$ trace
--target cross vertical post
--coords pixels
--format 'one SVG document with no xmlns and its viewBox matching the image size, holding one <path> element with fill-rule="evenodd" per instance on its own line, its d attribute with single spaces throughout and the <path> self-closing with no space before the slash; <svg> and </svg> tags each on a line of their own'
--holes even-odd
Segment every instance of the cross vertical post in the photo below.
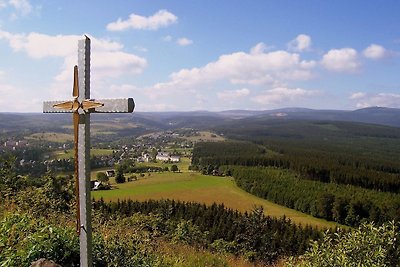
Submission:
<svg viewBox="0 0 400 267">
<path fill-rule="evenodd" d="M 78 66 L 74 67 L 73 101 L 47 101 L 43 102 L 43 113 L 73 113 L 75 165 L 75 182 L 77 209 L 77 233 L 79 234 L 80 246 L 80 267 L 90 267 L 93 265 L 92 244 L 91 209 L 90 156 L 90 113 L 132 113 L 134 109 L 135 105 L 132 98 L 95 100 L 90 98 L 90 39 L 86 36 L 86 38 L 78 41 Z"/>
<path fill-rule="evenodd" d="M 79 200 L 79 221 L 78 221 L 80 229 L 78 230 L 80 239 L 80 266 L 92 266 L 92 233 L 91 218 L 90 167 L 90 113 L 81 109 L 79 113 L 77 157 L 78 166 L 79 196 L 77 196 Z M 86 99 L 90 99 L 90 39 L 86 37 L 85 39 L 78 41 L 78 73 L 79 95 L 78 100 L 80 104 Z"/>
</svg>

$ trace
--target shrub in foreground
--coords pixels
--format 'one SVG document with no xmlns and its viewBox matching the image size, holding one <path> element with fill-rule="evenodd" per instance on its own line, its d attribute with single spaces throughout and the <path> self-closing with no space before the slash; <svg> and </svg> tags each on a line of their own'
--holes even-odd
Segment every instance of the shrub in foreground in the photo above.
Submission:
<svg viewBox="0 0 400 267">
<path fill-rule="evenodd" d="M 373 267 L 394 266 L 400 266 L 400 225 L 393 222 L 389 222 L 378 227 L 371 223 L 360 224 L 359 228 L 349 232 L 325 233 L 322 240 L 314 242 L 311 247 L 304 255 L 297 258 L 293 258 L 288 262 L 287 266 L 321 267 L 325 267 L 369 266 Z"/>
<path fill-rule="evenodd" d="M 44 258 L 49 259 L 65 267 L 72 266 L 79 266 L 79 240 L 73 228 L 58 226 L 51 226 L 41 219 L 37 219 L 29 215 L 23 214 L 7 214 L 0 223 L 0 266 L 14 267 L 25 266 L 30 266 L 32 262 L 40 258 Z M 162 266 L 162 260 L 154 253 L 149 245 L 138 236 L 127 236 L 123 238 L 116 233 L 110 232 L 108 238 L 95 234 L 93 240 L 93 266 Z"/>
</svg>

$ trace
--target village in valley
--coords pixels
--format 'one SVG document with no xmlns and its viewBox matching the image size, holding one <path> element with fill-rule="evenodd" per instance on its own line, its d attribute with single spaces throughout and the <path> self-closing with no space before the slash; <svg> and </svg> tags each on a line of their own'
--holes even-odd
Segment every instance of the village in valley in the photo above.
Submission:
<svg viewBox="0 0 400 267">
<path fill-rule="evenodd" d="M 220 141 L 224 138 L 210 132 L 203 132 L 189 128 L 183 129 L 153 132 L 136 137 L 134 136 L 118 139 L 113 142 L 101 143 L 97 142 L 92 144 L 91 153 L 92 183 L 92 190 L 103 189 L 111 189 L 110 181 L 115 180 L 116 168 L 123 165 L 125 171 L 138 173 L 140 177 L 144 177 L 143 173 L 158 171 L 187 171 L 190 164 L 192 150 L 195 143 L 201 141 Z M 17 159 L 19 174 L 38 176 L 46 173 L 63 174 L 72 174 L 74 167 L 72 135 L 55 132 L 51 134 L 42 134 L 38 139 L 38 133 L 30 134 L 26 136 L 4 136 L 0 141 L 0 154 L 13 153 Z M 127 181 L 137 180 L 137 175 L 128 175 Z M 97 175 L 101 172 L 108 177 L 100 181 L 96 178 L 105 176 Z M 145 170 L 144 166 L 150 167 Z M 136 177 L 131 180 L 131 176 Z"/>
</svg>

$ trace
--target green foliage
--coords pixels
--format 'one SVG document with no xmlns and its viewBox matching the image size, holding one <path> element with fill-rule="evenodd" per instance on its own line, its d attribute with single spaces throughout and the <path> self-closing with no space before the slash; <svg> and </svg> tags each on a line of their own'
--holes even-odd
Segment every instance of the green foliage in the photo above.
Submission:
<svg viewBox="0 0 400 267">
<path fill-rule="evenodd" d="M 3 219 L 0 223 L 0 266 L 29 266 L 34 261 L 40 258 L 44 258 L 51 259 L 65 266 L 79 266 L 79 241 L 74 231 L 70 229 L 61 227 L 53 227 L 44 223 L 44 221 L 24 214 L 10 214 Z"/>
<path fill-rule="evenodd" d="M 280 153 L 267 153 L 255 144 L 240 142 L 210 143 L 200 143 L 195 146 L 192 163 L 194 169 L 200 170 L 205 174 L 210 174 L 215 170 L 234 177 L 237 185 L 248 192 L 257 196 L 320 218 L 352 226 L 356 226 L 366 220 L 380 223 L 392 220 L 400 220 L 400 195 L 388 192 L 397 192 L 400 188 L 400 166 L 397 162 L 391 161 L 385 156 L 379 155 L 375 158 L 369 158 L 354 154 L 359 148 L 350 148 L 344 147 L 345 140 L 340 134 L 330 133 L 332 127 L 326 127 L 317 123 L 306 123 L 309 127 L 314 128 L 315 132 L 322 133 L 318 129 L 322 127 L 324 133 L 333 138 L 329 143 L 315 139 L 318 135 L 306 129 L 302 133 L 301 143 L 291 135 L 284 138 L 271 135 L 269 128 L 259 131 L 241 128 L 242 138 L 247 138 L 267 145 Z M 351 139 L 358 132 L 345 123 L 336 123 L 334 129 L 344 131 Z M 382 133 L 372 131 L 367 127 L 361 127 L 360 131 L 367 133 L 371 131 L 368 136 L 381 136 Z M 305 127 L 304 122 L 295 122 L 288 124 L 297 129 Z M 282 131 L 273 127 L 272 131 Z M 396 132 L 392 135 L 397 136 L 400 132 Z M 397 140 L 390 140 L 395 144 Z M 375 190 L 363 189 L 370 188 Z"/>
<path fill-rule="evenodd" d="M 341 267 L 360 266 L 367 267 L 399 266 L 400 262 L 400 225 L 393 222 L 389 222 L 378 227 L 372 223 L 366 224 L 361 224 L 358 229 L 355 229 L 349 232 L 342 232 L 332 233 L 326 232 L 323 238 L 319 241 L 315 241 L 310 249 L 302 256 L 296 259 L 292 258 L 286 266 L 323 267 Z"/>
<path fill-rule="evenodd" d="M 234 241 L 229 241 L 231 242 L 226 241 L 223 239 L 218 239 L 214 241 L 210 246 L 213 250 L 224 253 L 233 253 L 236 251 L 237 243 Z"/>
<path fill-rule="evenodd" d="M 214 169 L 218 169 L 218 165 L 253 165 L 253 162 L 258 162 L 266 159 L 265 152 L 266 154 L 265 148 L 249 142 L 229 141 L 230 142 L 205 142 L 197 143 L 193 150 L 192 165 L 191 169 L 196 170 L 202 170 L 204 174 L 211 174 Z"/>
<path fill-rule="evenodd" d="M 97 180 L 99 180 L 101 182 L 107 182 L 109 181 L 109 177 L 103 172 L 98 172 L 96 175 Z"/>
<path fill-rule="evenodd" d="M 178 169 L 177 164 L 176 166 L 175 164 L 171 166 L 171 170 L 172 172 L 176 172 L 180 170 Z"/>
<path fill-rule="evenodd" d="M 30 263 L 40 258 L 45 258 L 50 259 L 65 267 L 72 266 L 79 266 L 79 239 L 74 230 L 67 227 L 49 225 L 42 219 L 38 219 L 25 214 L 8 214 L 0 223 L 0 266 L 14 267 L 25 266 L 30 266 Z M 93 266 L 162 266 L 162 260 L 156 255 L 151 247 L 148 243 L 149 239 L 143 238 L 142 234 L 125 235 L 123 227 L 116 227 L 117 230 L 111 231 L 106 238 L 97 234 L 94 236 L 93 249 Z M 133 222 L 139 219 L 134 217 Z"/>
<path fill-rule="evenodd" d="M 22 208 L 28 210 L 32 210 L 33 213 L 39 214 L 45 214 L 49 211 L 68 211 L 72 201 L 73 201 L 73 182 L 71 176 L 56 176 L 49 174 L 43 177 L 35 179 L 29 176 L 24 176 L 16 175 L 15 170 L 15 158 L 11 157 L 4 158 L 0 156 L 0 203 L 6 199 L 17 204 Z"/>
<path fill-rule="evenodd" d="M 123 172 L 126 173 L 136 173 L 153 172 L 161 172 L 165 170 L 161 167 L 157 166 L 149 166 L 145 165 L 133 166 L 133 165 L 128 168 L 123 169 Z M 167 166 L 166 168 L 168 168 Z"/>
<path fill-rule="evenodd" d="M 192 165 L 205 165 L 202 163 L 208 159 L 206 158 L 226 158 L 228 161 L 232 156 L 237 158 L 240 155 L 244 157 L 249 157 L 265 153 L 265 149 L 262 147 L 257 145 L 250 142 L 232 141 L 227 142 L 205 142 L 197 143 L 193 150 Z"/>
<path fill-rule="evenodd" d="M 70 208 L 73 204 L 75 199 L 74 196 L 74 182 L 70 176 L 58 176 L 48 175 L 43 178 L 45 183 L 40 187 L 36 188 L 34 187 L 30 187 L 20 191 L 14 198 L 14 200 L 23 210 L 30 210 L 34 214 L 38 216 L 42 216 L 55 211 L 62 212 L 69 212 Z"/>
<path fill-rule="evenodd" d="M 231 166 L 225 166 L 233 175 L 238 186 L 250 193 L 277 203 L 312 215 L 352 226 L 356 226 L 365 220 L 373 221 L 380 223 L 391 220 L 400 220 L 400 214 L 398 210 L 400 206 L 400 195 L 369 190 L 352 186 L 339 185 L 299 179 L 297 175 L 291 171 L 274 168 Z"/>
<path fill-rule="evenodd" d="M 0 199 L 3 199 L 5 197 L 14 195 L 17 191 L 26 186 L 22 177 L 16 175 L 16 170 L 15 166 L 16 162 L 16 158 L 12 156 L 0 156 Z"/>
<path fill-rule="evenodd" d="M 115 182 L 118 183 L 125 183 L 126 181 L 126 179 L 122 170 L 121 169 L 117 169 L 116 177 L 115 178 Z"/>
<path fill-rule="evenodd" d="M 400 192 L 400 165 L 395 159 L 400 156 L 393 148 L 400 145 L 397 139 L 378 138 L 372 139 L 349 137 L 350 142 L 344 137 L 333 137 L 327 142 L 307 132 L 300 132 L 305 136 L 301 138 L 293 138 L 271 137 L 269 132 L 265 129 L 264 136 L 252 136 L 250 131 L 248 136 L 241 137 L 264 145 L 269 151 L 256 144 L 240 142 L 208 143 L 198 143 L 193 150 L 192 169 L 202 170 L 206 174 L 210 174 L 213 169 L 218 169 L 218 166 L 225 165 L 260 166 L 266 166 L 290 169 L 301 175 L 301 179 L 315 180 L 327 183 L 348 184 L 379 191 Z M 375 142 L 370 145 L 371 139 Z M 359 152 L 360 148 L 367 147 Z M 354 142 L 360 147 L 355 147 Z"/>
<path fill-rule="evenodd" d="M 171 240 L 174 242 L 179 242 L 184 244 L 195 245 L 201 245 L 206 239 L 206 234 L 202 233 L 197 226 L 194 225 L 191 221 L 181 220 L 178 224 L 174 225 L 174 231 L 170 234 L 171 236 Z"/>
<path fill-rule="evenodd" d="M 120 238 L 122 237 L 113 235 L 105 240 L 99 239 L 94 243 L 94 266 L 105 267 L 113 266 L 111 267 L 127 266 L 132 267 L 162 266 L 162 260 L 157 257 L 152 251 L 149 245 L 146 245 L 144 241 L 133 238 Z"/>
<path fill-rule="evenodd" d="M 201 255 L 203 254 L 198 255 L 194 254 L 196 255 L 185 255 L 186 257 L 184 258 L 175 256 L 174 259 L 170 265 L 176 267 L 198 267 L 202 266 L 213 267 L 226 267 L 230 266 L 226 261 L 226 260 L 220 258 L 220 257 L 213 255 Z"/>
<path fill-rule="evenodd" d="M 215 204 L 208 206 L 195 203 L 188 203 L 165 200 L 161 201 L 149 201 L 141 202 L 128 200 L 106 203 L 102 200 L 94 202 L 94 210 L 99 212 L 101 218 L 106 219 L 110 217 L 119 216 L 126 218 L 137 215 L 138 211 L 142 214 L 158 214 L 157 220 L 151 223 L 143 219 L 143 228 L 167 237 L 174 242 L 206 248 L 211 248 L 221 252 L 227 252 L 246 256 L 250 261 L 260 260 L 266 263 L 270 263 L 283 256 L 298 255 L 305 251 L 311 239 L 318 239 L 320 232 L 310 227 L 300 227 L 283 218 L 273 218 L 265 215 L 262 209 L 258 208 L 249 214 L 241 214 L 226 208 L 222 205 Z"/>
</svg>

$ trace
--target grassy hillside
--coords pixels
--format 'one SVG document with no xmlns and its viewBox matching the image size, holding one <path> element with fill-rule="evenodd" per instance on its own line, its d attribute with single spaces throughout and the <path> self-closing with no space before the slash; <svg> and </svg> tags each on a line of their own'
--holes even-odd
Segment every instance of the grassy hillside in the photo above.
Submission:
<svg viewBox="0 0 400 267">
<path fill-rule="evenodd" d="M 193 202 L 204 203 L 210 205 L 215 202 L 222 203 L 229 208 L 236 209 L 243 212 L 253 210 L 255 206 L 262 206 L 266 214 L 277 217 L 286 216 L 296 223 L 304 225 L 307 224 L 320 227 L 333 227 L 338 226 L 338 224 L 315 218 L 292 209 L 289 209 L 252 195 L 237 187 L 231 178 L 203 175 L 193 172 L 188 172 L 184 173 L 153 173 L 149 176 L 134 182 L 130 182 L 122 184 L 114 184 L 116 189 L 105 191 L 96 191 L 91 193 L 96 200 L 102 197 L 106 201 L 115 201 L 118 199 L 130 199 L 142 201 L 152 199 L 170 199 Z"/>
<path fill-rule="evenodd" d="M 51 155 L 53 158 L 58 159 L 69 159 L 74 157 L 74 153 L 72 149 L 71 149 L 64 151 L 65 150 L 56 151 Z M 111 155 L 112 155 L 113 151 L 112 149 L 91 149 L 90 153 L 92 157 L 93 156 L 101 156 L 106 155 L 104 156 Z"/>
<path fill-rule="evenodd" d="M 69 141 L 73 141 L 73 137 L 74 138 L 72 134 L 61 133 L 51 132 L 48 132 L 44 133 L 35 133 L 29 136 L 25 137 L 25 138 L 29 140 L 46 141 L 60 143 L 65 143 Z"/>
</svg>

